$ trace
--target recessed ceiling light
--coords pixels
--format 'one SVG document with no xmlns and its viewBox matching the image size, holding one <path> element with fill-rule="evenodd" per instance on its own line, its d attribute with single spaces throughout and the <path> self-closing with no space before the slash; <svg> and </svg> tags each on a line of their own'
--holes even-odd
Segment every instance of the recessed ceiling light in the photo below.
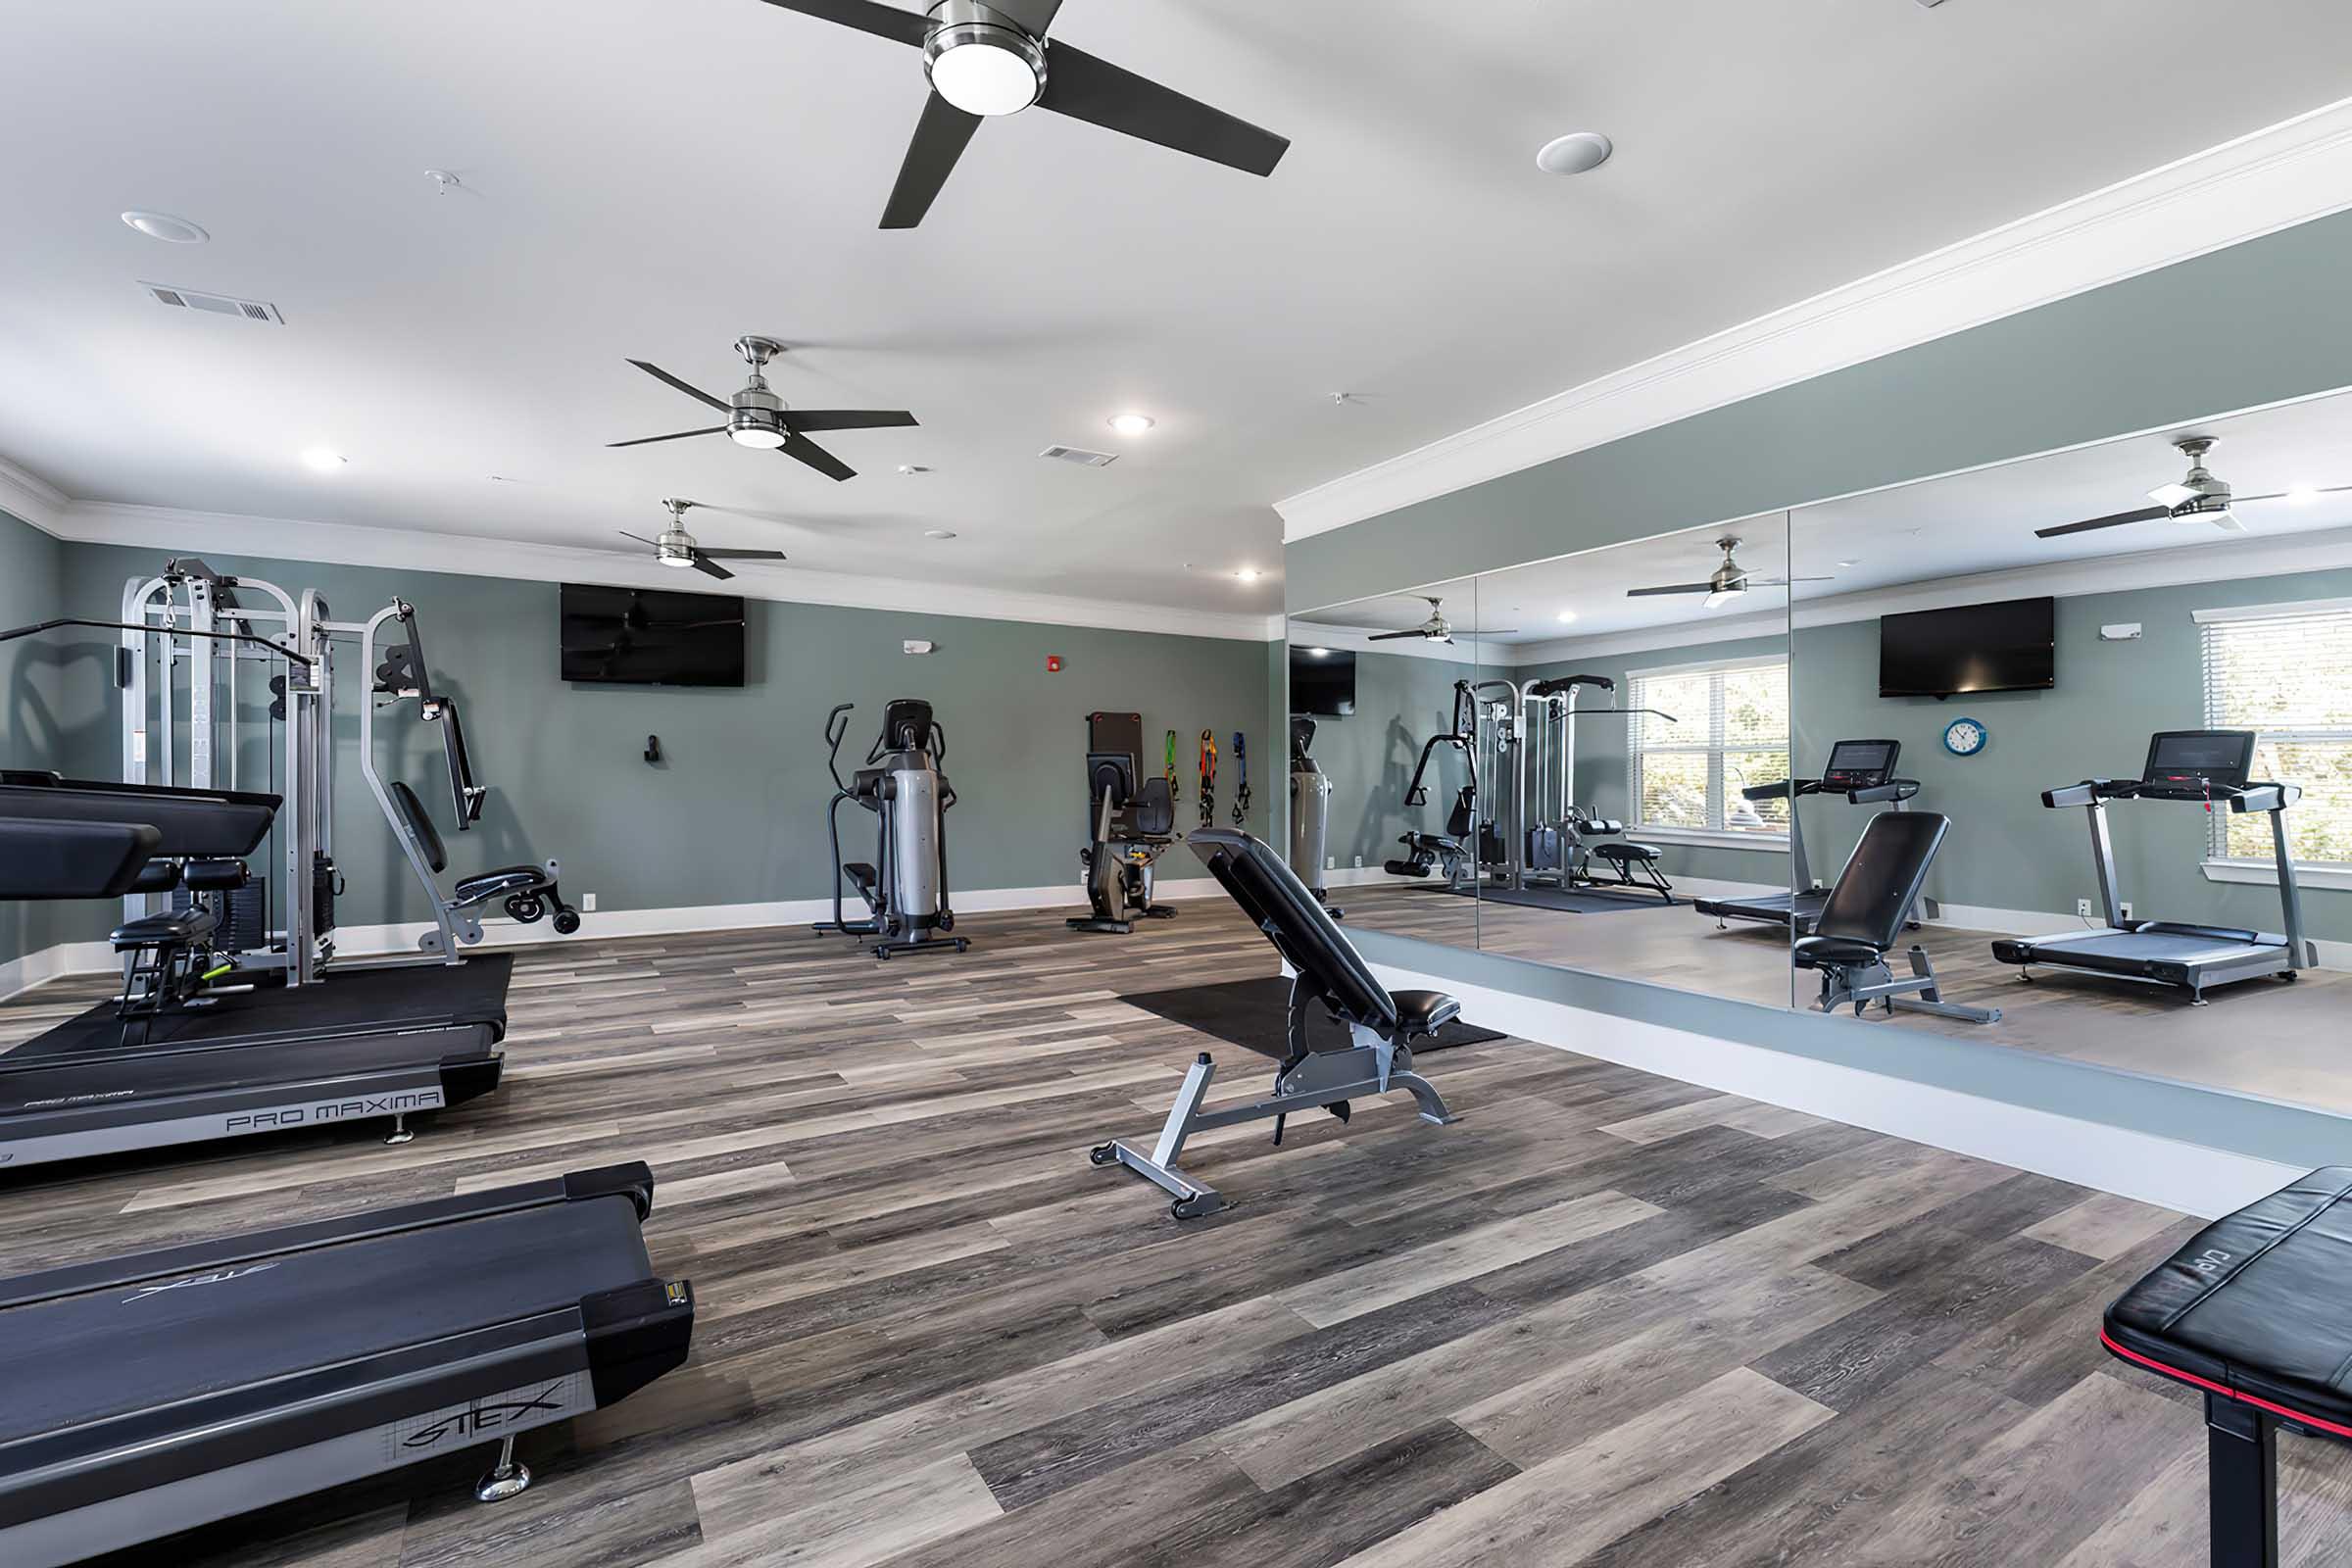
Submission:
<svg viewBox="0 0 2352 1568">
<path fill-rule="evenodd" d="M 1263 574 L 1260 570 L 1252 566 L 1243 566 L 1232 573 L 1236 578 L 1244 582 L 1252 582 L 1259 579 Z"/>
<path fill-rule="evenodd" d="M 1859 560 L 1841 560 L 1834 563 L 1838 568 L 1851 568 L 1857 566 L 1861 564 Z"/>
<path fill-rule="evenodd" d="M 904 464 L 899 466 L 897 471 L 903 475 L 917 475 L 932 471 L 928 466 L 912 464 Z"/>
<path fill-rule="evenodd" d="M 1544 172 L 1565 175 L 1587 172 L 1601 166 L 1613 154 L 1613 143 L 1606 135 L 1593 131 L 1579 131 L 1550 140 L 1537 154 L 1536 165 Z"/>
<path fill-rule="evenodd" d="M 2318 500 L 2320 492 L 2317 487 L 2309 485 L 2297 485 L 2286 491 L 2285 498 L 2289 503 L 2300 505 Z"/>
<path fill-rule="evenodd" d="M 1151 416 L 1137 413 L 1123 413 L 1112 416 L 1106 421 L 1110 427 L 1122 435 L 1139 436 L 1152 429 L 1156 421 Z"/>
<path fill-rule="evenodd" d="M 301 460 L 306 466 L 318 472 L 330 473 L 337 471 L 348 463 L 347 458 L 327 448 L 315 447 L 305 450 L 301 455 Z"/>
<path fill-rule="evenodd" d="M 924 530 L 924 537 L 936 540 L 951 540 L 958 537 L 956 531 L 943 528 L 932 528 Z"/>
<path fill-rule="evenodd" d="M 1556 616 L 1556 620 L 1561 623 L 1569 623 L 1578 619 L 1578 612 L 1572 610 L 1561 610 Z"/>
<path fill-rule="evenodd" d="M 151 237 L 176 244 L 200 244 L 209 240 L 209 234 L 203 227 L 187 220 L 165 214 L 136 210 L 121 213 L 122 221 L 136 230 Z"/>
<path fill-rule="evenodd" d="M 1042 45 L 1015 28 L 985 19 L 993 15 L 983 7 L 962 6 L 946 9 L 978 12 L 979 16 L 936 27 L 925 42 L 926 68 L 932 88 L 950 105 L 973 116 L 999 116 L 1018 112 L 1036 102 L 1045 84 L 1046 59 Z"/>
</svg>

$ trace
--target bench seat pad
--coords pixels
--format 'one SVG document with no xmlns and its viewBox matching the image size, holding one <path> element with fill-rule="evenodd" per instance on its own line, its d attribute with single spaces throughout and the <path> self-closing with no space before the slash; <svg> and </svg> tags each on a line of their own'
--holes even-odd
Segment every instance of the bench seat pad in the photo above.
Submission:
<svg viewBox="0 0 2352 1568">
<path fill-rule="evenodd" d="M 2352 1168 L 2328 1166 L 2206 1228 L 2108 1307 L 2101 1338 L 2111 1352 L 2137 1365 L 2267 1410 L 2318 1435 L 2352 1440 Z"/>
<path fill-rule="evenodd" d="M 217 927 L 217 918 L 213 912 L 200 906 L 191 906 L 140 917 L 116 927 L 111 934 L 112 945 L 119 951 L 129 948 L 168 945 L 188 945 L 212 935 Z"/>
<path fill-rule="evenodd" d="M 1598 858 L 1620 862 L 1630 860 L 1653 861 L 1661 858 L 1662 852 L 1657 846 L 1625 841 L 1614 841 L 1592 845 L 1592 854 Z"/>
</svg>

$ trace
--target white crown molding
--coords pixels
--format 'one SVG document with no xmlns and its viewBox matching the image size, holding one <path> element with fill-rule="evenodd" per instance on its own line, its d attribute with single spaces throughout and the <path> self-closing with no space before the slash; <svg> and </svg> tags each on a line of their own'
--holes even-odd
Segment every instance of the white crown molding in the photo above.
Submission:
<svg viewBox="0 0 2352 1568">
<path fill-rule="evenodd" d="M 60 532 L 60 519 L 69 505 L 69 498 L 43 479 L 0 457 L 0 510 L 53 536 Z"/>
<path fill-rule="evenodd" d="M 1851 366 L 2352 207 L 2352 99 L 2345 99 L 2080 197 L 1553 395 L 1508 414 L 1277 502 L 1287 544 Z"/>
<path fill-rule="evenodd" d="M 1780 612 L 1527 644 L 1488 646 L 1489 662 L 1524 666 L 1776 635 L 1789 622 L 1798 630 L 1873 619 L 1886 614 L 2041 596 L 2063 598 L 2197 584 L 2223 584 L 2321 570 L 2352 568 L 2352 527 L 2274 537 L 2247 536 L 2191 547 L 2009 568 L 1800 601 L 1786 622 Z"/>
<path fill-rule="evenodd" d="M 569 581 L 663 589 L 681 588 L 680 573 L 629 553 L 473 536 L 124 504 L 64 500 L 44 529 L 72 541 L 168 550 L 185 554 L 212 552 L 330 564 L 552 582 Z M 741 567 L 727 591 L 765 601 L 1261 642 L 1281 639 L 1283 616 L 1204 612 L 1154 606 L 764 564 Z M 0 486 L 17 472 L 0 464 Z"/>
</svg>

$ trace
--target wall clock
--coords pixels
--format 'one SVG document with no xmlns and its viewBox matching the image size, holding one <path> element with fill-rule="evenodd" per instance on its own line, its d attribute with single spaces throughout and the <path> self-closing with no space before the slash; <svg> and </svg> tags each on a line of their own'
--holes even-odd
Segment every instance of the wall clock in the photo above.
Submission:
<svg viewBox="0 0 2352 1568">
<path fill-rule="evenodd" d="M 1946 725 L 1941 739 L 1947 752 L 1957 757 L 1970 757 L 1982 752 L 1988 743 L 1989 737 L 1988 730 L 1982 722 L 1970 717 L 1958 717 Z"/>
</svg>

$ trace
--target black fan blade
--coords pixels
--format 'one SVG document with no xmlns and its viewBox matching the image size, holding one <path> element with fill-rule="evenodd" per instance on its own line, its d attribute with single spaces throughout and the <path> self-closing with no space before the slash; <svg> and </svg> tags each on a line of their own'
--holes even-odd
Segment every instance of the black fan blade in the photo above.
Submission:
<svg viewBox="0 0 2352 1568">
<path fill-rule="evenodd" d="M 916 426 L 918 422 L 911 414 L 904 411 L 809 411 L 788 410 L 784 416 L 787 427 L 795 431 L 828 431 L 890 427 Z"/>
<path fill-rule="evenodd" d="M 1712 593 L 1716 591 L 1716 585 L 1710 581 L 1691 584 L 1668 585 L 1640 588 L 1628 591 L 1627 597 L 1646 597 L 1651 596 Z"/>
<path fill-rule="evenodd" d="M 732 580 L 734 573 L 717 564 L 698 550 L 693 558 L 693 569 L 719 580 Z"/>
<path fill-rule="evenodd" d="M 818 445 L 794 432 L 779 450 L 782 455 L 796 459 L 820 472 L 837 481 L 849 480 L 857 472 Z"/>
<path fill-rule="evenodd" d="M 992 0 L 992 8 L 1010 19 L 1034 37 L 1042 37 L 1052 24 L 1063 0 Z"/>
<path fill-rule="evenodd" d="M 731 404 L 704 392 L 651 364 L 640 360 L 629 360 L 630 364 L 675 389 L 720 412 L 732 413 Z"/>
<path fill-rule="evenodd" d="M 1421 627 L 1410 630 L 1369 635 L 1366 640 L 1373 641 L 1397 640 L 1411 638 L 1426 639 L 1426 633 Z"/>
<path fill-rule="evenodd" d="M 766 0 L 771 5 L 842 24 L 920 48 L 929 29 L 926 16 L 868 0 Z"/>
<path fill-rule="evenodd" d="M 732 560 L 781 560 L 788 559 L 784 552 L 765 549 L 736 549 L 720 548 L 703 549 L 698 547 L 698 554 L 706 558 Z"/>
<path fill-rule="evenodd" d="M 617 448 L 670 441 L 684 438 L 724 432 L 728 427 L 724 425 L 678 432 L 647 438 L 640 438 L 608 444 L 608 448 Z"/>
<path fill-rule="evenodd" d="M 2155 506 L 2067 524 L 2034 530 L 2037 538 L 2048 538 L 2143 521 L 2168 518 L 2173 515 L 2171 509 L 2161 506 Z"/>
<path fill-rule="evenodd" d="M 958 110 L 934 93 L 929 93 L 879 225 L 883 229 L 917 227 L 980 123 L 982 118 Z"/>
<path fill-rule="evenodd" d="M 1289 140 L 1060 42 L 1048 44 L 1047 83 L 1038 106 L 1107 128 L 1261 176 L 1270 174 L 1289 147 Z"/>
</svg>

